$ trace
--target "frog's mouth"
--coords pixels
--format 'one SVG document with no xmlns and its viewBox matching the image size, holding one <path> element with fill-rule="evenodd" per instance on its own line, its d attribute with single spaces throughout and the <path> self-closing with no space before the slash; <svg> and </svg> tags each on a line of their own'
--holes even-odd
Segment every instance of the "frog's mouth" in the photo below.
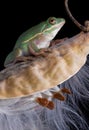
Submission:
<svg viewBox="0 0 89 130">
<path fill-rule="evenodd" d="M 65 21 L 64 21 L 60 23 L 55 25 L 48 29 L 42 32 L 46 35 L 44 36 L 47 36 L 49 41 L 53 39 L 56 35 L 58 32 L 62 27 L 65 23 Z"/>
<path fill-rule="evenodd" d="M 60 30 L 65 23 L 65 21 L 62 22 L 55 25 L 50 28 L 49 28 L 46 30 L 42 32 L 47 32 L 48 30 L 48 32 L 56 30 Z"/>
</svg>

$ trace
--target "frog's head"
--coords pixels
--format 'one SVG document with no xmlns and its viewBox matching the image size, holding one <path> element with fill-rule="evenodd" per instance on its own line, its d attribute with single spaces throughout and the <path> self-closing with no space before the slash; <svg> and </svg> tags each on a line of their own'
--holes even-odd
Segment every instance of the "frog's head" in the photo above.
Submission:
<svg viewBox="0 0 89 130">
<path fill-rule="evenodd" d="M 46 33 L 49 38 L 49 40 L 52 40 L 55 36 L 65 23 L 65 19 L 61 18 L 49 17 L 45 23 L 43 29 L 42 27 L 42 31 L 46 36 Z"/>
</svg>

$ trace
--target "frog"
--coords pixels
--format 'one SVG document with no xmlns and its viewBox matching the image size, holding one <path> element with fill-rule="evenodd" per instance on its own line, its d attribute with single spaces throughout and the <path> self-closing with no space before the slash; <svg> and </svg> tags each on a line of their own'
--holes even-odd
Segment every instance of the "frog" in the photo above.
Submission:
<svg viewBox="0 0 89 130">
<path fill-rule="evenodd" d="M 59 31 L 65 23 L 65 19 L 63 18 L 49 17 L 47 20 L 43 21 L 40 23 L 32 27 L 26 31 L 21 34 L 18 38 L 13 49 L 7 56 L 4 63 L 4 66 L 7 67 L 12 64 L 16 63 L 16 61 L 23 61 L 29 58 L 27 57 L 30 56 L 35 56 L 44 55 L 44 53 L 50 45 L 51 42 L 55 37 Z"/>
</svg>

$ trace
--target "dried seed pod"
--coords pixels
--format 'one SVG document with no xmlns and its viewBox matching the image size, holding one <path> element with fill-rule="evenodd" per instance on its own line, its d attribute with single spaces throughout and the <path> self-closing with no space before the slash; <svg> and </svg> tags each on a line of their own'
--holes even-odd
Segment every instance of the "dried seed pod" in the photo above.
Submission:
<svg viewBox="0 0 89 130">
<path fill-rule="evenodd" d="M 8 67 L 8 68 L 0 72 L 0 99 L 8 99 L 15 97 L 15 98 L 20 97 L 31 95 L 33 95 L 37 92 L 44 92 L 49 89 L 52 88 L 57 85 L 62 83 L 71 77 L 78 72 L 85 63 L 86 61 L 86 57 L 89 52 L 89 33 L 81 33 L 71 38 L 64 41 L 58 45 L 58 44 L 55 46 L 50 48 L 51 52 L 50 53 L 46 53 L 48 54 L 47 57 L 42 57 L 40 56 L 33 59 L 35 60 L 16 64 L 16 65 Z"/>
</svg>

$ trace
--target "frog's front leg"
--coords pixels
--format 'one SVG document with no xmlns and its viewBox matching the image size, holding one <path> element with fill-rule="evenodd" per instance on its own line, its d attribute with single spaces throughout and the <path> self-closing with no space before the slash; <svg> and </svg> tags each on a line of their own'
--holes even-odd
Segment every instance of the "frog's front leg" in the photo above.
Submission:
<svg viewBox="0 0 89 130">
<path fill-rule="evenodd" d="M 48 55 L 44 52 L 49 52 L 51 51 L 47 48 L 40 48 L 42 49 L 37 48 L 37 46 L 33 44 L 30 44 L 29 46 L 29 50 L 32 55 L 36 56 L 43 55 L 41 56 L 46 56 Z M 33 47 L 33 45 L 34 45 L 34 46 Z"/>
</svg>

